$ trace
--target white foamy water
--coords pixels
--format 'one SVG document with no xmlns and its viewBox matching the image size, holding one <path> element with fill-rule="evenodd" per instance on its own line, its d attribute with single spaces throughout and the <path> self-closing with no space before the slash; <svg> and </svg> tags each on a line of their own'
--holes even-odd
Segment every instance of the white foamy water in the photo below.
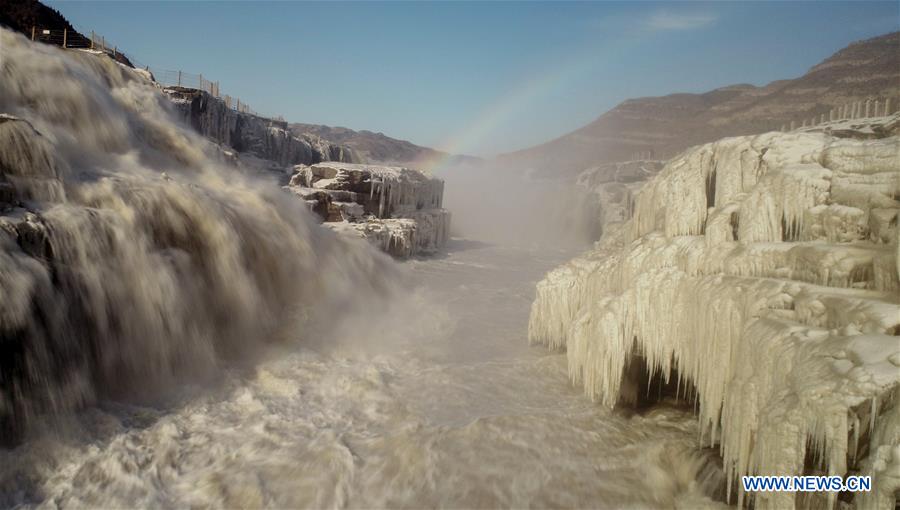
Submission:
<svg viewBox="0 0 900 510">
<path fill-rule="evenodd" d="M 0 506 L 81 508 L 186 507 L 354 508 L 617 507 L 694 507 L 712 503 L 703 494 L 718 478 L 697 448 L 695 418 L 683 411 L 660 409 L 642 416 L 615 415 L 584 398 L 567 380 L 565 357 L 527 346 L 526 326 L 536 280 L 571 254 L 455 242 L 446 256 L 398 265 L 364 244 L 342 240 L 316 225 L 301 203 L 257 176 L 223 163 L 218 150 L 178 121 L 168 101 L 144 76 L 95 55 L 57 50 L 0 29 L 4 52 L 0 73 L 0 176 L 12 199 L 0 212 L 0 341 L 0 438 L 18 446 L 0 450 Z M 480 210 L 475 219 L 502 219 L 491 232 L 526 228 L 532 217 L 512 226 L 507 216 Z"/>
<path fill-rule="evenodd" d="M 565 356 L 526 346 L 525 329 L 535 281 L 568 254 L 495 247 L 455 240 L 447 257 L 408 262 L 410 292 L 380 317 L 348 322 L 316 349 L 291 340 L 290 326 L 280 333 L 287 339 L 253 367 L 230 369 L 215 388 L 185 388 L 178 399 L 156 407 L 132 407 L 106 402 L 65 422 L 40 427 L 24 445 L 0 455 L 0 491 L 3 505 L 91 507 L 185 506 L 306 508 L 453 507 L 659 507 L 717 505 L 703 495 L 703 477 L 716 478 L 697 449 L 695 418 L 681 411 L 663 408 L 642 416 L 616 415 L 589 401 L 567 381 Z"/>
</svg>

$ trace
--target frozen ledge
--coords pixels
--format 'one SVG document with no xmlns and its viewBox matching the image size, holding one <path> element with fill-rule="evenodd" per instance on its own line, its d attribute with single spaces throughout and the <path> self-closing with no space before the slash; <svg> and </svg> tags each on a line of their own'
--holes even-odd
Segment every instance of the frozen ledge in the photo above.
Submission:
<svg viewBox="0 0 900 510">
<path fill-rule="evenodd" d="M 297 165 L 286 189 L 297 195 L 306 202 L 310 209 L 320 215 L 326 226 L 340 233 L 363 238 L 392 256 L 406 258 L 421 254 L 434 254 L 445 245 L 449 237 L 450 213 L 442 208 L 444 182 L 419 171 L 407 168 L 335 162 L 324 162 L 312 165 Z"/>
<path fill-rule="evenodd" d="M 874 492 L 858 494 L 852 503 L 861 508 L 890 508 L 900 485 L 900 293 L 897 238 L 900 189 L 900 137 L 864 141 L 838 138 L 822 133 L 768 133 L 763 135 L 731 138 L 693 148 L 671 160 L 628 201 L 624 219 L 606 224 L 603 237 L 590 252 L 550 272 L 538 285 L 529 323 L 529 341 L 567 351 L 570 378 L 595 399 L 610 407 L 632 398 L 633 391 L 647 391 L 647 376 L 636 389 L 627 376 L 633 365 L 644 365 L 648 374 L 670 384 L 696 401 L 704 444 L 718 445 L 731 483 L 728 493 L 744 505 L 749 498 L 734 484 L 742 474 L 867 474 L 873 476 Z M 754 497 L 757 508 L 791 508 L 797 503 L 791 493 L 759 493 Z M 836 493 L 812 496 L 823 505 L 835 505 Z"/>
</svg>

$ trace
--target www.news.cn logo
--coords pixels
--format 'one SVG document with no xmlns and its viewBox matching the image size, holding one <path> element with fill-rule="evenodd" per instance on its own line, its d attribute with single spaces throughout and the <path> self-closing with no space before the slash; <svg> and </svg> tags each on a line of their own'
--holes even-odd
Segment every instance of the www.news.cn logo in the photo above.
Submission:
<svg viewBox="0 0 900 510">
<path fill-rule="evenodd" d="M 750 492 L 857 492 L 863 491 L 867 492 L 871 490 L 871 476 L 850 476 L 844 479 L 839 476 L 742 476 L 743 491 Z"/>
</svg>

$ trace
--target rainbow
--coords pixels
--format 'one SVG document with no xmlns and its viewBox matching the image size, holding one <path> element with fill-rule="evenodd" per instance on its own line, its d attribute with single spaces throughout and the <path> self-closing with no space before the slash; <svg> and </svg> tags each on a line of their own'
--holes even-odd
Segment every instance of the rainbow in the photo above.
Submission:
<svg viewBox="0 0 900 510">
<path fill-rule="evenodd" d="M 454 156 L 464 154 L 479 142 L 498 129 L 504 121 L 542 97 L 552 92 L 561 90 L 562 86 L 579 78 L 586 74 L 599 63 L 598 52 L 595 47 L 592 52 L 575 55 L 564 60 L 559 66 L 552 70 L 540 70 L 536 72 L 536 77 L 526 81 L 511 93 L 504 96 L 483 111 L 463 129 L 437 145 L 445 155 L 422 163 L 422 169 L 431 173 L 437 173 L 450 167 Z"/>
</svg>

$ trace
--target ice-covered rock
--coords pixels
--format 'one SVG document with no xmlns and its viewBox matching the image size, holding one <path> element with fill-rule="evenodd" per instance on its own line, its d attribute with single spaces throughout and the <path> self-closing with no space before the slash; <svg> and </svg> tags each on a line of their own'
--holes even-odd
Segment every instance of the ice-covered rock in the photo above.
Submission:
<svg viewBox="0 0 900 510">
<path fill-rule="evenodd" d="M 234 110 L 228 107 L 224 101 L 201 90 L 179 87 L 168 87 L 163 90 L 187 122 L 202 134 L 216 142 L 232 148 L 241 153 L 247 153 L 262 159 L 272 161 L 282 166 L 289 166 L 297 164 L 309 164 L 333 160 L 351 162 L 357 160 L 350 149 L 330 143 L 314 135 L 308 134 L 297 135 L 290 132 L 285 123 Z"/>
<path fill-rule="evenodd" d="M 603 230 L 611 228 L 625 221 L 630 217 L 634 202 L 635 193 L 639 190 L 646 180 L 657 174 L 663 168 L 663 162 L 652 160 L 637 160 L 624 162 L 608 163 L 587 169 L 578 176 L 576 182 L 591 193 L 595 198 L 598 220 Z"/>
<path fill-rule="evenodd" d="M 364 238 L 394 256 L 405 258 L 421 253 L 434 253 L 446 243 L 449 235 L 450 213 L 442 208 L 444 182 L 419 171 L 407 168 L 333 162 L 324 162 L 311 165 L 297 165 L 286 189 L 301 197 L 332 229 Z"/>
<path fill-rule="evenodd" d="M 633 391 L 646 392 L 651 379 L 675 387 L 675 392 L 695 399 L 706 445 L 719 445 L 731 483 L 729 493 L 743 502 L 746 497 L 733 483 L 743 474 L 873 474 L 875 487 L 868 502 L 890 501 L 897 486 L 898 447 L 897 389 L 900 384 L 900 318 L 897 239 L 900 186 L 900 137 L 871 140 L 839 139 L 826 134 L 793 132 L 731 138 L 689 149 L 671 161 L 619 209 L 625 221 L 612 217 L 595 249 L 549 273 L 538 285 L 529 325 L 530 341 L 566 349 L 571 379 L 608 407 L 632 398 Z M 785 508 L 795 504 L 791 493 L 757 493 L 757 508 Z M 627 377 L 635 366 L 645 366 L 645 378 L 637 384 Z M 822 495 L 833 504 L 837 494 Z"/>
</svg>

